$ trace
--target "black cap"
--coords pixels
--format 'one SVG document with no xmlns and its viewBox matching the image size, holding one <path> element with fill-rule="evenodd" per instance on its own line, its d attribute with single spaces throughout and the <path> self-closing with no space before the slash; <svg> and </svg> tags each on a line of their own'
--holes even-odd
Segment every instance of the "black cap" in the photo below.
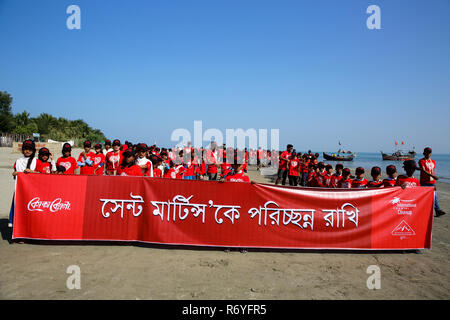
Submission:
<svg viewBox="0 0 450 320">
<path fill-rule="evenodd" d="M 381 168 L 377 166 L 373 167 L 372 167 L 371 171 L 371 175 L 377 175 L 381 174 Z"/>
<path fill-rule="evenodd" d="M 94 147 L 94 149 L 102 149 L 102 145 L 100 144 L 96 144 Z"/>
<path fill-rule="evenodd" d="M 39 153 L 38 151 L 39 156 L 43 156 L 45 155 L 49 156 L 50 154 L 50 152 L 48 148 L 44 147 L 42 147 L 41 149 L 40 147 Z"/>
<path fill-rule="evenodd" d="M 413 169 L 411 168 L 417 169 L 417 165 L 415 161 L 413 160 L 407 160 L 403 162 L 403 168 L 407 169 L 409 168 Z"/>
<path fill-rule="evenodd" d="M 343 171 L 343 175 L 350 175 L 351 173 L 350 169 L 348 168 L 344 168 Z"/>
<path fill-rule="evenodd" d="M 112 146 L 121 146 L 120 140 L 119 139 L 115 139 L 112 144 Z"/>
<path fill-rule="evenodd" d="M 362 167 L 358 167 L 357 169 L 356 167 L 355 173 L 357 174 L 361 174 L 365 172 L 364 168 Z"/>
<path fill-rule="evenodd" d="M 392 174 L 396 172 L 397 172 L 395 165 L 388 165 L 386 168 L 386 173 L 388 174 Z"/>
<path fill-rule="evenodd" d="M 87 140 L 87 142 L 86 140 L 83 144 L 84 147 L 89 147 L 90 149 L 91 145 L 91 142 Z"/>
<path fill-rule="evenodd" d="M 432 149 L 429 147 L 427 147 L 425 148 L 423 153 L 428 154 L 432 153 Z"/>
<path fill-rule="evenodd" d="M 25 149 L 32 150 L 34 153 L 36 149 L 35 144 L 31 139 L 29 139 L 25 140 L 22 144 L 22 150 L 27 150 Z"/>
<path fill-rule="evenodd" d="M 69 151 L 73 150 L 72 149 L 72 145 L 71 147 L 70 143 L 64 143 L 62 150 L 62 153 Z"/>
</svg>

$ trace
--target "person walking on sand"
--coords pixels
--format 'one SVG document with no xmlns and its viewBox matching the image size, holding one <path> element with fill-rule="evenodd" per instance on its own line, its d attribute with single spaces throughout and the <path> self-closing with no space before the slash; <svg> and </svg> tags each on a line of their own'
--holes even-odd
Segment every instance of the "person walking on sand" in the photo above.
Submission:
<svg viewBox="0 0 450 320">
<path fill-rule="evenodd" d="M 432 151 L 431 147 L 426 147 L 423 152 L 424 158 L 419 160 L 418 164 L 420 171 L 420 186 L 433 187 L 434 189 L 434 206 L 436 217 L 438 217 L 446 213 L 440 209 L 439 203 L 437 197 L 437 193 L 436 182 L 439 178 L 435 174 L 436 163 L 435 160 L 431 159 Z"/>
</svg>

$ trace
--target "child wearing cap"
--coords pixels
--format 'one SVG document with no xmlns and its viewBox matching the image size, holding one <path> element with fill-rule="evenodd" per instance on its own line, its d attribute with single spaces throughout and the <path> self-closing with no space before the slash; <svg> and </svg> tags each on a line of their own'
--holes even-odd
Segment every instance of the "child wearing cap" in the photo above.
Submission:
<svg viewBox="0 0 450 320">
<path fill-rule="evenodd" d="M 76 169 L 78 168 L 78 165 L 76 160 L 71 155 L 72 146 L 68 143 L 64 143 L 62 150 L 62 155 L 61 157 L 57 159 L 57 166 L 63 166 L 65 169 L 64 174 L 74 174 Z"/>
<path fill-rule="evenodd" d="M 352 184 L 352 188 L 359 188 L 359 189 L 363 188 L 367 188 L 368 180 L 364 178 L 365 174 L 364 168 L 361 167 L 357 167 L 355 171 L 355 179 L 353 179 Z"/>
<path fill-rule="evenodd" d="M 134 151 L 130 150 L 126 150 L 125 152 L 124 150 L 122 157 L 122 161 L 117 170 L 117 175 L 124 176 L 143 176 L 141 168 L 136 164 L 135 163 L 135 155 Z"/>
<path fill-rule="evenodd" d="M 388 165 L 386 168 L 386 172 L 388 176 L 388 177 L 383 180 L 383 183 L 384 187 L 392 187 L 396 185 L 397 181 L 397 171 L 395 166 L 393 165 Z"/>
<path fill-rule="evenodd" d="M 106 170 L 106 174 L 109 175 L 117 175 L 117 171 L 119 166 L 122 162 L 123 160 L 122 153 L 120 149 L 121 145 L 120 140 L 116 139 L 115 141 L 114 139 L 112 146 L 113 146 L 113 150 L 107 153 L 105 158 Z"/>
<path fill-rule="evenodd" d="M 250 182 L 250 180 L 247 174 L 243 171 L 243 167 L 245 162 L 245 156 L 244 154 L 244 159 L 241 161 L 237 154 L 234 154 L 234 159 L 231 165 L 232 169 L 232 173 L 231 171 L 227 176 L 226 175 L 224 180 L 227 182 Z"/>
<path fill-rule="evenodd" d="M 143 144 L 139 144 L 136 148 L 137 155 L 136 162 L 136 163 L 141 169 L 143 176 L 153 177 L 153 165 L 151 161 L 146 157 L 147 147 Z"/>
<path fill-rule="evenodd" d="M 353 180 L 350 178 L 351 174 L 351 172 L 349 168 L 344 168 L 342 172 L 342 178 L 338 181 L 337 186 L 337 188 L 341 188 L 348 189 L 352 188 L 352 184 Z"/>
<path fill-rule="evenodd" d="M 94 175 L 103 175 L 105 162 L 105 156 L 102 151 L 102 146 L 101 144 L 97 144 L 94 146 L 95 152 L 95 154 L 93 159 L 94 163 L 93 165 L 94 169 Z"/>
<path fill-rule="evenodd" d="M 45 174 L 49 174 L 53 172 L 56 172 L 56 164 L 53 157 L 48 148 L 44 147 L 39 149 L 38 155 L 38 159 L 36 163 L 36 172 Z M 51 162 L 49 162 L 49 157 L 51 160 Z"/>
<path fill-rule="evenodd" d="M 77 162 L 77 164 L 80 168 L 80 174 L 83 175 L 93 175 L 95 170 L 94 164 L 94 160 L 95 154 L 91 150 L 91 142 L 86 140 L 83 144 L 84 150 L 79 156 Z"/>
<path fill-rule="evenodd" d="M 435 191 L 434 194 L 434 206 L 436 217 L 438 217 L 446 213 L 440 209 L 439 203 L 437 197 L 436 181 L 439 178 L 435 174 L 436 163 L 435 160 L 431 159 L 432 151 L 431 147 L 426 147 L 423 152 L 424 158 L 420 159 L 418 163 L 420 170 L 420 186 L 433 187 Z"/>
<path fill-rule="evenodd" d="M 33 173 L 36 169 L 37 159 L 35 158 L 36 148 L 34 142 L 29 139 L 22 142 L 22 151 L 23 157 L 16 160 L 13 166 L 13 171 L 12 175 L 15 180 L 17 176 L 20 172 L 27 173 Z M 14 204 L 15 192 L 14 192 L 10 210 L 9 218 L 8 227 L 12 227 L 14 219 Z"/>
<path fill-rule="evenodd" d="M 342 178 L 342 173 L 344 168 L 342 164 L 338 163 L 335 167 L 335 172 L 332 176 L 331 181 L 331 188 L 337 188 L 338 183 Z"/>
<path fill-rule="evenodd" d="M 403 189 L 406 188 L 421 186 L 419 180 L 414 177 L 413 175 L 416 169 L 417 169 L 417 165 L 415 161 L 413 160 L 407 160 L 403 162 L 403 167 L 405 171 L 406 175 L 402 175 L 398 176 L 396 186 L 401 186 Z"/>
<path fill-rule="evenodd" d="M 373 167 L 372 166 L 371 173 L 372 180 L 368 182 L 367 188 L 382 188 L 384 187 L 383 182 L 380 177 L 381 177 L 381 168 L 377 166 Z"/>
</svg>

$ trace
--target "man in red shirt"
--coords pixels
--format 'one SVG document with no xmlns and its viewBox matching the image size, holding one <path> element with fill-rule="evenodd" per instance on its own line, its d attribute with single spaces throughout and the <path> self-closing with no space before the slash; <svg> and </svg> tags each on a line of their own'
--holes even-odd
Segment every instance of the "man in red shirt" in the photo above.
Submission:
<svg viewBox="0 0 450 320">
<path fill-rule="evenodd" d="M 400 186 L 404 189 L 405 188 L 416 187 L 420 186 L 420 184 L 419 180 L 414 177 L 413 175 L 415 171 L 417 168 L 416 162 L 413 160 L 408 160 L 403 162 L 403 167 L 406 173 L 406 175 L 400 175 L 397 179 L 397 181 L 396 186 Z"/>
<path fill-rule="evenodd" d="M 436 217 L 440 216 L 445 214 L 445 212 L 441 210 L 438 201 L 437 196 L 436 185 L 436 181 L 439 178 L 435 174 L 436 163 L 432 158 L 431 160 L 432 150 L 430 147 L 426 147 L 423 152 L 424 158 L 420 159 L 418 164 L 420 171 L 420 185 L 422 186 L 433 187 L 435 191 L 434 194 L 434 206 L 436 214 Z"/>
<path fill-rule="evenodd" d="M 232 170 L 229 174 L 220 180 L 220 182 L 226 181 L 227 182 L 250 182 L 250 180 L 247 174 L 242 170 L 243 166 L 243 162 L 240 157 L 239 157 L 235 154 L 233 163 L 231 164 Z"/>
<path fill-rule="evenodd" d="M 332 184 L 331 183 L 333 175 L 332 174 L 333 169 L 332 165 L 328 164 L 325 167 L 325 173 L 323 176 L 323 186 L 327 188 L 332 188 Z"/>
<path fill-rule="evenodd" d="M 277 186 L 282 178 L 282 185 L 285 185 L 288 172 L 287 168 L 287 164 L 290 159 L 292 155 L 293 146 L 292 144 L 288 144 L 286 150 L 282 152 L 279 158 L 279 165 L 277 179 L 275 183 Z"/>
</svg>

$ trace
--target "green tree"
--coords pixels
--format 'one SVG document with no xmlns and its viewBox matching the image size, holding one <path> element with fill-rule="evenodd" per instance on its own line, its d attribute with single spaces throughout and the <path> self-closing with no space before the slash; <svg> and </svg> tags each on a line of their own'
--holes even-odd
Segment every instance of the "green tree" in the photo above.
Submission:
<svg viewBox="0 0 450 320">
<path fill-rule="evenodd" d="M 3 132 L 10 132 L 14 127 L 14 118 L 11 110 L 12 98 L 10 94 L 8 92 L 4 91 L 0 91 L 0 131 Z"/>
</svg>

